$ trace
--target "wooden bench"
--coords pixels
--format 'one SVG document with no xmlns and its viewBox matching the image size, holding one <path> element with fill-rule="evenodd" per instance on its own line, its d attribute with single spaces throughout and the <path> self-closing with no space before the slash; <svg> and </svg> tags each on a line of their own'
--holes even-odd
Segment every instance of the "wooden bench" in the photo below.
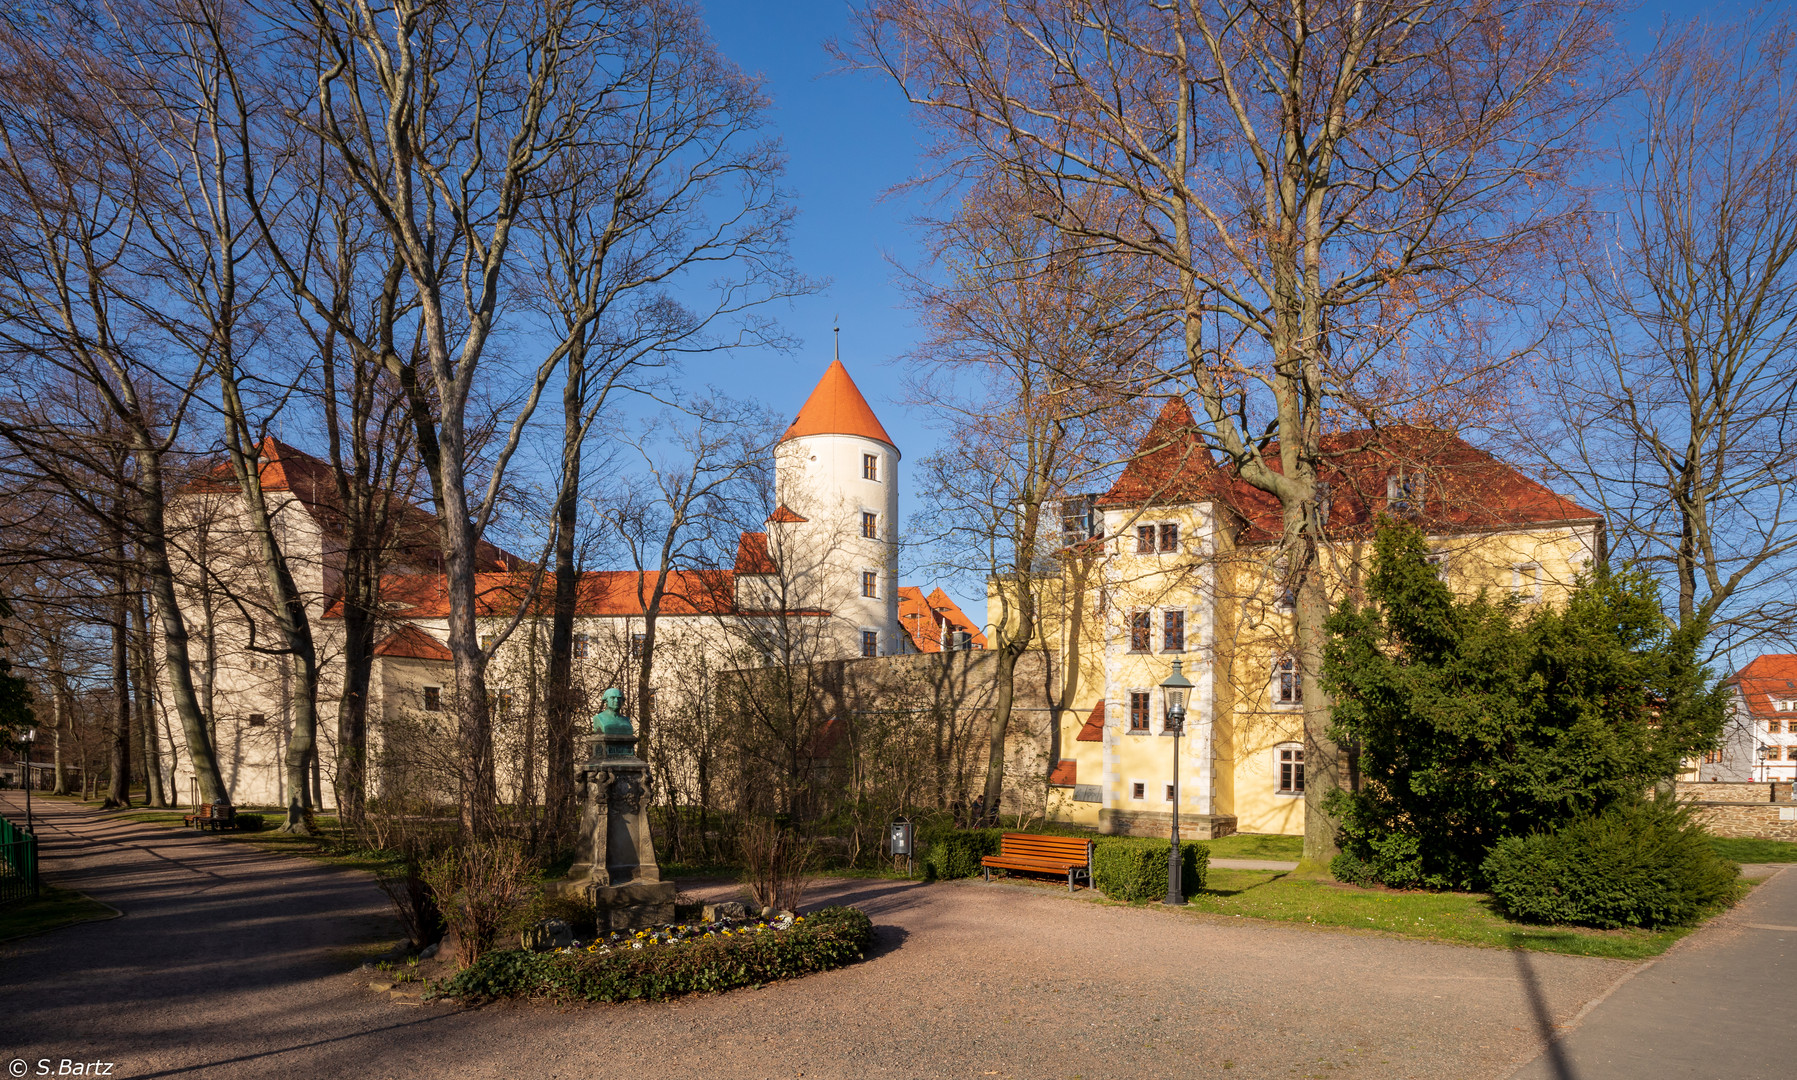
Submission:
<svg viewBox="0 0 1797 1080">
<path fill-rule="evenodd" d="M 1002 835 L 999 854 L 984 856 L 981 861 L 986 881 L 990 881 L 991 869 L 1060 874 L 1066 875 L 1070 892 L 1074 890 L 1076 877 L 1083 876 L 1090 886 L 1093 840 L 1076 837 L 1007 833 Z"/>
<path fill-rule="evenodd" d="M 235 827 L 235 812 L 232 806 L 223 802 L 201 804 L 193 814 L 186 815 L 183 820 L 185 825 L 198 829 L 209 829 L 216 831 Z"/>
</svg>

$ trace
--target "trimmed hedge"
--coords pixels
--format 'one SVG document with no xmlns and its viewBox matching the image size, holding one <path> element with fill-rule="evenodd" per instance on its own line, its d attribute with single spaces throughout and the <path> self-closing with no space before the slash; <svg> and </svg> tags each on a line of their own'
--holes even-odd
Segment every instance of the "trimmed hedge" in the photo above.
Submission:
<svg viewBox="0 0 1797 1080">
<path fill-rule="evenodd" d="M 473 1002 L 508 997 L 545 998 L 561 1002 L 614 1002 L 634 999 L 653 1000 L 687 993 L 725 990 L 775 981 L 839 967 L 863 958 L 874 941 L 871 920 L 856 908 L 832 907 L 810 914 L 787 931 L 704 940 L 603 954 L 509 950 L 486 952 L 476 963 L 436 985 L 435 995 Z"/>
<path fill-rule="evenodd" d="M 1167 882 L 1168 841 L 1151 838 L 1094 835 L 1093 884 L 1110 898 L 1130 902 L 1164 898 Z M 982 857 L 999 852 L 1003 829 L 945 830 L 932 837 L 923 857 L 925 881 L 980 876 Z M 1190 896 L 1203 888 L 1208 874 L 1209 848 L 1201 842 L 1186 841 L 1182 842 L 1182 891 Z"/>
<path fill-rule="evenodd" d="M 1497 905 L 1512 918 L 1529 922 L 1583 925 L 1606 929 L 1690 925 L 1735 895 L 1738 868 L 1716 854 L 1705 831 L 1691 820 L 1687 809 L 1656 800 L 1623 804 L 1597 816 L 1579 819 L 1555 833 L 1505 838 L 1495 845 L 1481 867 Z"/>
<path fill-rule="evenodd" d="M 1093 882 L 1109 899 L 1127 902 L 1158 900 L 1165 898 L 1168 883 L 1169 841 L 1145 837 L 1097 837 L 1093 871 Z M 1208 875 L 1209 848 L 1201 842 L 1181 841 L 1181 882 L 1183 895 L 1192 896 L 1203 888 Z"/>
<path fill-rule="evenodd" d="M 1000 848 L 1000 840 L 1005 830 L 987 828 L 945 831 L 934 836 L 923 856 L 924 880 L 964 878 L 981 875 L 981 858 L 987 855 L 997 854 Z"/>
</svg>

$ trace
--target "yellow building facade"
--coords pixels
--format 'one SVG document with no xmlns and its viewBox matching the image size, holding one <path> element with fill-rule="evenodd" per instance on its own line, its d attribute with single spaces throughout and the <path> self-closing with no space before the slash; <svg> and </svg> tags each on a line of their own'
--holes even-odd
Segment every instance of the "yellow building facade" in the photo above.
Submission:
<svg viewBox="0 0 1797 1080">
<path fill-rule="evenodd" d="M 1042 646 L 1056 656 L 1062 707 L 1050 747 L 1050 818 L 1114 834 L 1166 835 L 1176 790 L 1182 835 L 1199 840 L 1239 832 L 1301 834 L 1304 830 L 1303 701 L 1294 655 L 1293 614 L 1279 559 L 1277 504 L 1212 462 L 1183 402 L 1170 403 L 1111 491 L 1067 505 L 1061 577 L 1038 587 Z M 1332 605 L 1358 585 L 1370 566 L 1373 534 L 1382 516 L 1406 519 L 1424 529 L 1439 573 L 1458 594 L 1511 593 L 1526 603 L 1552 603 L 1564 597 L 1580 573 L 1604 557 L 1603 520 L 1486 453 L 1445 432 L 1409 427 L 1339 434 L 1325 439 L 1326 508 L 1321 568 Z M 1176 659 L 1192 683 L 1181 737 L 1172 738 L 1163 689 Z"/>
</svg>

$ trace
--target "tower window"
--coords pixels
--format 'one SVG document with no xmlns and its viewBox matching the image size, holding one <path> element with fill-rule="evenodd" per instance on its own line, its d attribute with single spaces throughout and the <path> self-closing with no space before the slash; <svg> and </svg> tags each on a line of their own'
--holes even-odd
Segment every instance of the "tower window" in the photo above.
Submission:
<svg viewBox="0 0 1797 1080">
<path fill-rule="evenodd" d="M 863 473 L 864 479 L 877 482 L 879 478 L 879 457 L 875 454 L 863 454 Z"/>
<path fill-rule="evenodd" d="M 422 690 L 423 707 L 425 711 L 436 712 L 441 711 L 441 688 L 437 686 L 424 686 Z"/>
<path fill-rule="evenodd" d="M 1302 700 L 1302 690 L 1300 676 L 1295 664 L 1295 658 L 1288 653 L 1278 657 L 1275 662 L 1274 697 L 1275 702 L 1281 704 L 1300 704 Z"/>
<path fill-rule="evenodd" d="M 876 513 L 863 511 L 861 515 L 863 537 L 877 539 L 879 534 L 878 527 L 878 517 Z"/>
<path fill-rule="evenodd" d="M 1149 720 L 1151 696 L 1148 692 L 1140 691 L 1130 692 L 1129 730 L 1133 732 L 1147 732 L 1149 728 Z"/>
<path fill-rule="evenodd" d="M 862 571 L 862 596 L 873 598 L 878 596 L 878 575 L 876 571 Z"/>
<path fill-rule="evenodd" d="M 1163 620 L 1163 650 L 1167 652 L 1184 652 L 1185 611 L 1180 610 L 1164 611 Z"/>
<path fill-rule="evenodd" d="M 878 631 L 864 630 L 861 633 L 861 656 L 866 657 L 878 657 Z"/>
<path fill-rule="evenodd" d="M 1130 633 L 1129 652 L 1151 652 L 1151 614 L 1145 610 L 1139 610 L 1130 613 Z"/>
</svg>

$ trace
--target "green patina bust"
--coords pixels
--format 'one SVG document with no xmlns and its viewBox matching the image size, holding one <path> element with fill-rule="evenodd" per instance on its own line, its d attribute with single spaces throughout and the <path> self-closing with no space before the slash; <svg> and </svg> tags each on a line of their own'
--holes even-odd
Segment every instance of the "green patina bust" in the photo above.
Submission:
<svg viewBox="0 0 1797 1080">
<path fill-rule="evenodd" d="M 593 733 L 610 736 L 630 736 L 634 734 L 631 722 L 627 717 L 620 715 L 618 708 L 622 700 L 622 692 L 615 687 L 606 689 L 602 695 L 603 708 L 592 718 Z"/>
</svg>

